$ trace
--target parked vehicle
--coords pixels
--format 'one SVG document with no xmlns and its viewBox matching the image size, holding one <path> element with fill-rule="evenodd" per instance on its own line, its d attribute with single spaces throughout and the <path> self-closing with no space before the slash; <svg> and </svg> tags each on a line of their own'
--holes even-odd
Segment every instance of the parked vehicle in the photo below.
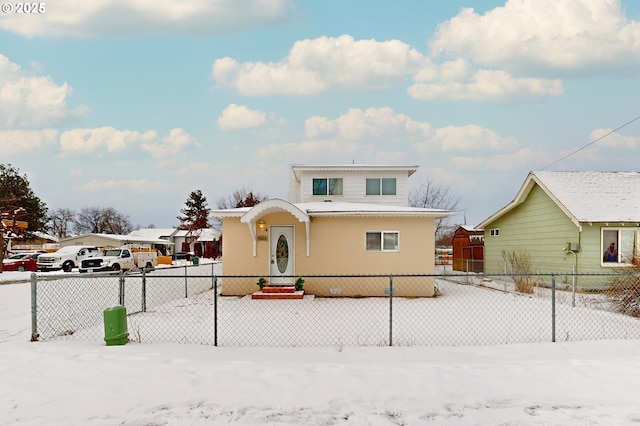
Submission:
<svg viewBox="0 0 640 426">
<path fill-rule="evenodd" d="M 52 253 L 43 254 L 37 258 L 37 268 L 41 271 L 59 270 L 61 269 L 66 272 L 71 272 L 73 268 L 78 267 L 83 259 L 97 255 L 99 252 L 98 248 L 94 246 L 66 246 Z"/>
<path fill-rule="evenodd" d="M 173 256 L 175 260 L 185 260 L 190 261 L 193 259 L 194 255 L 194 253 L 192 252 L 178 252 L 173 255 Z"/>
<path fill-rule="evenodd" d="M 130 270 L 136 268 L 143 268 L 147 271 L 153 270 L 158 264 L 157 250 L 135 248 L 128 246 L 124 246 L 119 248 L 112 248 L 106 249 L 95 256 L 83 260 L 80 265 L 79 270 L 81 273 L 90 272 Z"/>
<path fill-rule="evenodd" d="M 43 253 L 40 252 L 25 252 L 21 253 L 17 253 L 12 255 L 7 258 L 3 259 L 2 266 L 2 271 L 17 271 L 21 272 L 26 271 L 30 271 L 34 272 L 38 270 L 37 265 L 37 261 L 38 257 Z"/>
</svg>

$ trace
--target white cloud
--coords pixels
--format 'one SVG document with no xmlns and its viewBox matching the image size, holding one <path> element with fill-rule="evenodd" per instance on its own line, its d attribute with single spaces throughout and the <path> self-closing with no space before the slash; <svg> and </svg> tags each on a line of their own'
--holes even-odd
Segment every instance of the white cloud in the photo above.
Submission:
<svg viewBox="0 0 640 426">
<path fill-rule="evenodd" d="M 146 151 L 150 152 L 154 158 L 170 158 L 187 148 L 200 146 L 196 139 L 182 129 L 178 128 L 175 128 L 171 130 L 169 135 L 165 137 L 159 142 L 155 140 L 155 138 L 148 140 L 150 141 L 144 140 L 141 147 Z"/>
<path fill-rule="evenodd" d="M 100 128 L 93 128 L 75 129 L 66 131 L 61 135 L 60 140 L 61 149 L 64 154 L 84 154 L 97 152 L 102 154 L 105 150 L 109 153 L 120 151 L 131 145 L 152 141 L 158 137 L 156 131 L 149 131 L 142 133 L 135 131 L 126 130 L 122 131 L 111 127 L 102 127 Z"/>
<path fill-rule="evenodd" d="M 434 134 L 428 141 L 416 144 L 416 148 L 421 152 L 427 151 L 431 147 L 440 147 L 442 151 L 458 151 L 481 150 L 499 151 L 512 149 L 517 147 L 517 141 L 512 138 L 503 138 L 498 133 L 493 130 L 476 125 L 467 125 L 465 126 L 449 126 L 437 129 Z"/>
<path fill-rule="evenodd" d="M 515 78 L 505 71 L 480 70 L 466 76 L 458 72 L 453 79 L 442 78 L 427 82 L 419 82 L 409 87 L 407 91 L 412 98 L 424 100 L 441 99 L 485 101 L 483 100 L 503 101 L 532 101 L 550 96 L 560 95 L 563 91 L 561 80 L 554 80 L 531 78 Z"/>
<path fill-rule="evenodd" d="M 133 180 L 92 180 L 75 187 L 76 190 L 94 193 L 99 193 L 103 191 L 112 192 L 135 193 L 142 193 L 146 194 L 150 192 L 159 192 L 166 191 L 167 183 L 160 180 L 142 179 L 135 179 Z"/>
<path fill-rule="evenodd" d="M 223 131 L 229 131 L 263 127 L 266 123 L 266 114 L 260 110 L 252 110 L 243 105 L 230 104 L 217 119 L 218 127 Z"/>
<path fill-rule="evenodd" d="M 240 62 L 228 57 L 216 60 L 212 67 L 212 75 L 219 88 L 230 88 L 245 96 L 262 96 L 282 94 L 291 95 L 310 95 L 332 90 L 379 90 L 402 86 L 413 77 L 414 84 L 407 90 L 410 96 L 417 99 L 453 99 L 490 100 L 535 99 L 561 94 L 562 88 L 560 81 L 530 78 L 516 78 L 504 71 L 476 70 L 465 60 L 460 58 L 438 65 L 408 45 L 400 41 L 355 40 L 347 34 L 336 38 L 324 37 L 299 41 L 294 44 L 286 58 L 279 62 Z"/>
<path fill-rule="evenodd" d="M 257 151 L 257 156 L 263 160 L 271 161 L 270 158 L 280 164 L 349 164 L 353 162 L 361 164 L 393 164 L 407 162 L 406 154 L 400 151 L 387 150 L 374 144 L 360 143 L 352 141 L 341 141 L 328 139 L 324 140 L 305 141 L 297 143 L 274 144 L 262 147 Z"/>
<path fill-rule="evenodd" d="M 99 128 L 83 128 L 66 131 L 60 136 L 60 145 L 63 155 L 90 155 L 102 157 L 106 154 L 112 154 L 135 148 L 141 149 L 147 152 L 155 159 L 171 159 L 179 153 L 191 147 L 197 147 L 201 146 L 194 138 L 182 129 L 178 128 L 172 129 L 168 135 L 162 138 L 153 130 L 142 132 L 127 130 L 120 130 L 110 127 L 103 127 Z"/>
<path fill-rule="evenodd" d="M 14 128 L 37 127 L 54 123 L 71 116 L 84 116 L 88 111 L 88 107 L 82 107 L 75 109 L 68 109 L 66 102 L 72 91 L 71 87 L 66 83 L 58 85 L 48 76 L 34 76 L 24 70 L 18 65 L 10 61 L 7 57 L 0 54 L 0 126 Z"/>
<path fill-rule="evenodd" d="M 450 157 L 456 169 L 461 170 L 468 174 L 470 172 L 495 172 L 516 171 L 531 170 L 533 165 L 540 165 L 542 158 L 549 158 L 548 153 L 537 152 L 529 148 L 522 148 L 518 150 L 502 154 L 496 154 L 489 156 L 458 156 Z"/>
<path fill-rule="evenodd" d="M 398 113 L 387 107 L 380 108 L 369 108 L 365 110 L 354 108 L 334 120 L 318 116 L 312 117 L 306 120 L 305 125 L 306 136 L 310 138 L 331 137 L 351 141 L 377 139 L 384 139 L 388 142 L 411 139 L 422 139 L 431 133 L 431 126 L 427 123 L 415 121 L 403 114 Z"/>
<path fill-rule="evenodd" d="M 444 54 L 467 58 L 482 66 L 498 67 L 507 70 L 530 73 L 536 70 L 582 70 L 588 66 L 610 69 L 628 67 L 629 63 L 639 64 L 640 56 L 640 22 L 626 19 L 619 0 L 575 0 L 569 1 L 547 0 L 524 1 L 520 0 L 508 0 L 503 7 L 498 7 L 480 15 L 470 8 L 462 9 L 457 16 L 440 25 L 430 44 L 434 55 Z"/>
<path fill-rule="evenodd" d="M 612 129 L 595 129 L 589 136 L 589 141 L 594 141 L 599 138 L 603 138 L 595 143 L 600 147 L 622 148 L 631 150 L 637 147 L 640 141 L 640 137 L 636 136 L 624 136 L 616 132 L 612 133 Z"/>
<path fill-rule="evenodd" d="M 234 33 L 251 27 L 280 25 L 291 21 L 297 17 L 299 13 L 295 0 L 192 0 L 170 1 L 132 0 L 95 0 L 89 1 L 67 0 L 56 0 L 55 3 L 37 3 L 45 5 L 45 13 L 37 14 L 3 14 L 0 24 L 0 28 L 28 37 L 89 37 L 168 33 L 194 35 L 204 35 Z"/>
<path fill-rule="evenodd" d="M 240 94 L 248 96 L 262 96 L 278 94 L 301 95 L 314 94 L 336 88 L 344 90 L 383 89 L 401 85 L 406 81 L 409 75 L 415 73 L 429 61 L 422 54 L 401 41 L 393 40 L 380 42 L 375 40 L 354 40 L 349 34 L 338 37 L 323 37 L 295 42 L 286 58 L 277 63 L 251 62 L 239 63 L 235 60 L 227 57 L 216 60 L 212 67 L 212 75 L 219 87 L 236 89 Z"/>
<path fill-rule="evenodd" d="M 0 151 L 3 156 L 39 154 L 50 146 L 54 146 L 57 142 L 58 131 L 54 129 L 46 129 L 42 130 L 0 130 Z"/>
</svg>

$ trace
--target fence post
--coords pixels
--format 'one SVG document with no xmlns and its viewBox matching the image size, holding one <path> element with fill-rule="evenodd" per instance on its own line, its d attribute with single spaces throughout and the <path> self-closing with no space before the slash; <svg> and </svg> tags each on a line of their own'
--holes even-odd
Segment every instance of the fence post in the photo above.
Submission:
<svg viewBox="0 0 640 426">
<path fill-rule="evenodd" d="M 119 305 L 124 306 L 125 306 L 125 284 L 124 271 L 121 270 L 119 274 Z"/>
<path fill-rule="evenodd" d="M 468 258 L 466 261 L 466 284 L 469 285 L 469 264 L 470 260 Z"/>
<path fill-rule="evenodd" d="M 556 297 L 556 289 L 555 274 L 552 274 L 551 279 L 551 292 L 552 298 L 551 302 L 552 306 L 552 342 L 556 342 L 556 305 L 555 301 Z"/>
<path fill-rule="evenodd" d="M 576 282 L 577 278 L 576 273 L 577 275 L 576 265 L 573 265 L 572 270 L 573 275 L 572 276 L 572 307 L 575 307 L 576 293 Z"/>
<path fill-rule="evenodd" d="M 146 268 L 143 268 L 142 271 L 142 312 L 146 312 L 147 309 L 146 304 Z"/>
<path fill-rule="evenodd" d="M 394 275 L 390 274 L 389 279 L 389 346 L 393 346 L 393 295 L 394 291 L 393 286 L 393 276 Z"/>
<path fill-rule="evenodd" d="M 217 282 L 217 276 L 214 275 L 214 285 L 213 283 L 214 289 L 214 342 L 214 346 L 218 346 L 217 339 L 218 324 L 217 321 L 218 317 L 217 312 L 218 295 Z"/>
<path fill-rule="evenodd" d="M 185 298 L 188 298 L 188 284 L 187 271 L 187 267 L 185 264 L 184 268 L 185 268 L 184 272 L 185 272 L 184 278 L 185 290 Z"/>
<path fill-rule="evenodd" d="M 32 273 L 31 276 L 31 325 L 32 327 L 30 340 L 33 342 L 38 341 L 39 335 L 37 329 L 37 282 L 36 273 Z"/>
<path fill-rule="evenodd" d="M 211 290 L 213 290 L 215 286 L 216 282 L 216 281 L 215 274 L 216 276 L 214 265 L 216 264 L 212 262 L 211 263 Z"/>
</svg>

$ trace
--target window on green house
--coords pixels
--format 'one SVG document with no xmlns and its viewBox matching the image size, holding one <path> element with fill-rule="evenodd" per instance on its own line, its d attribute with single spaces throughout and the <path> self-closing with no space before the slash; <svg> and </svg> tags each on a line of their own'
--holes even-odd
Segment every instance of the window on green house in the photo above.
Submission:
<svg viewBox="0 0 640 426">
<path fill-rule="evenodd" d="M 631 264 L 638 251 L 638 230 L 632 229 L 621 229 L 605 228 L 602 230 L 601 245 L 602 261 L 604 265 L 613 266 L 623 264 Z"/>
</svg>

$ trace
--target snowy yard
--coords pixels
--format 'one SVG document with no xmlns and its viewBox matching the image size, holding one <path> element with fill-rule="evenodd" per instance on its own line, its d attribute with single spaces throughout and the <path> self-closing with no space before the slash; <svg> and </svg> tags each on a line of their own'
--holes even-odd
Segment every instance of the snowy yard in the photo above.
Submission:
<svg viewBox="0 0 640 426">
<path fill-rule="evenodd" d="M 504 289 L 504 284 L 493 282 L 489 286 L 461 284 L 438 279 L 437 283 L 441 296 L 434 298 L 367 297 L 363 298 L 319 298 L 309 295 L 298 301 L 274 300 L 262 301 L 244 297 L 215 297 L 213 278 L 205 274 L 211 271 L 211 265 L 157 271 L 147 276 L 145 290 L 146 311 L 142 312 L 140 276 L 125 277 L 125 302 L 131 339 L 145 343 L 189 343 L 225 346 L 319 347 L 372 346 L 449 346 L 549 342 L 553 340 L 562 341 L 640 338 L 640 319 L 597 308 L 606 301 L 599 294 L 578 294 L 573 304 L 571 292 L 556 291 L 556 304 L 553 310 L 550 288 L 536 288 L 532 295 L 496 290 L 496 286 Z M 118 277 L 110 275 L 94 278 L 76 275 L 38 283 L 38 332 L 42 340 L 63 339 L 102 341 L 104 333 L 102 311 L 118 302 Z M 365 285 L 379 285 L 381 281 L 366 281 L 364 277 L 357 277 Z"/>
<path fill-rule="evenodd" d="M 405 346 L 354 347 L 349 345 L 283 348 L 255 347 L 221 347 L 167 343 L 132 343 L 122 346 L 105 346 L 104 341 L 58 340 L 28 343 L 30 332 L 30 289 L 28 283 L 0 285 L 0 367 L 2 371 L 0 413 L 0 425 L 200 425 L 223 424 L 254 425 L 556 425 L 622 425 L 640 423 L 640 353 L 637 340 L 619 340 L 447 347 Z M 487 332 L 481 326 L 467 327 L 486 318 L 479 314 L 461 323 L 450 314 L 442 320 L 452 322 L 447 332 L 459 339 L 478 338 Z M 458 314 L 463 312 L 466 300 L 459 297 Z M 185 305 L 173 308 L 174 313 L 184 312 Z M 487 308 L 485 315 L 496 315 Z M 466 325 L 461 331 L 451 328 Z M 237 304 L 248 303 L 238 298 Z"/>
</svg>

